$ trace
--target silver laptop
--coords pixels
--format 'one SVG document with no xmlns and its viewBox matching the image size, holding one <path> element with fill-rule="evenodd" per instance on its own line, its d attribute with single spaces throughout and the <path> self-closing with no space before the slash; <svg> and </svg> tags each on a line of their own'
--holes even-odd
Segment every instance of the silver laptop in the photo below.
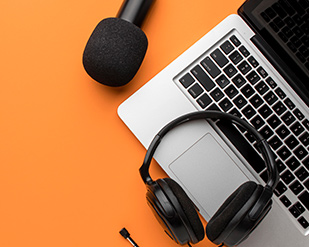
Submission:
<svg viewBox="0 0 309 247">
<path fill-rule="evenodd" d="M 308 152 L 309 140 L 309 114 L 307 92 L 309 80 L 304 81 L 304 76 L 309 74 L 306 70 L 306 61 L 302 63 L 296 54 L 292 54 L 290 48 L 283 47 L 297 34 L 293 34 L 285 44 L 279 40 L 280 44 L 295 62 L 303 73 L 294 73 L 279 54 L 266 42 L 254 25 L 252 21 L 243 21 L 254 12 L 255 19 L 264 24 L 263 28 L 274 36 L 275 31 L 272 25 L 283 12 L 277 12 L 279 6 L 284 10 L 284 5 L 291 7 L 290 1 L 247 1 L 238 12 L 243 16 L 235 15 L 229 16 L 220 23 L 119 106 L 118 115 L 143 145 L 147 148 L 155 134 L 170 121 L 185 113 L 210 109 L 232 113 L 250 122 L 267 140 L 273 149 L 280 174 L 280 181 L 275 191 L 273 208 L 260 225 L 241 246 L 309 246 L 309 156 Z M 165 172 L 182 186 L 199 210 L 200 214 L 208 221 L 223 202 L 239 185 L 248 180 L 252 180 L 263 184 L 267 179 L 267 173 L 260 155 L 250 135 L 241 129 L 218 122 L 199 120 L 182 125 L 168 133 L 161 143 L 155 155 L 155 159 Z M 307 1 L 295 1 L 308 12 Z M 279 32 L 285 27 L 281 26 Z"/>
</svg>

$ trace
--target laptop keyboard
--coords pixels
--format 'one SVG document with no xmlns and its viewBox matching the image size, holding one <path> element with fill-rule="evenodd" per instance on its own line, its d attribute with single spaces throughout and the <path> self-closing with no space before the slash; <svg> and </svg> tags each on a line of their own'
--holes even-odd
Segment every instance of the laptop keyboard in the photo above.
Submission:
<svg viewBox="0 0 309 247">
<path fill-rule="evenodd" d="M 258 60 L 246 47 L 245 42 L 241 42 L 236 35 L 230 35 L 217 46 L 213 48 L 177 76 L 177 83 L 185 94 L 203 109 L 219 110 L 233 114 L 248 121 L 261 133 L 271 146 L 276 158 L 276 162 L 280 175 L 280 180 L 275 190 L 275 195 L 283 208 L 300 227 L 306 232 L 309 228 L 309 157 L 308 153 L 309 145 L 309 121 L 271 76 Z M 217 121 L 216 125 L 229 139 L 263 180 L 267 181 L 267 171 L 254 140 L 250 134 L 241 129 L 231 129 L 231 125 L 227 126 L 221 121 Z M 245 145 L 248 141 L 251 145 Z"/>
<path fill-rule="evenodd" d="M 280 0 L 271 6 L 261 13 L 262 18 L 266 21 L 272 30 L 277 33 L 280 38 L 287 46 L 296 56 L 300 62 L 304 64 L 309 71 L 309 4 L 309 0 Z"/>
</svg>

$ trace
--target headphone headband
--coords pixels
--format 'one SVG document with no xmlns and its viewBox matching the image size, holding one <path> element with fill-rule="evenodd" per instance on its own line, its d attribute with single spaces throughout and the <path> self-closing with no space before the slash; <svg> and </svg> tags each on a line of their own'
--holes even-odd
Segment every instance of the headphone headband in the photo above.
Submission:
<svg viewBox="0 0 309 247">
<path fill-rule="evenodd" d="M 233 124 L 237 125 L 244 128 L 254 136 L 260 148 L 268 173 L 268 180 L 266 186 L 270 187 L 273 192 L 279 180 L 279 177 L 273 154 L 269 146 L 266 141 L 258 131 L 254 127 L 244 120 L 237 117 L 231 114 L 210 110 L 206 111 L 198 111 L 186 114 L 175 119 L 162 128 L 157 134 L 154 138 L 150 144 L 144 159 L 144 161 L 140 169 L 140 173 L 143 180 L 145 184 L 151 184 L 153 181 L 149 174 L 149 170 L 150 164 L 155 152 L 163 137 L 172 129 L 180 125 L 189 121 L 201 119 L 214 119 L 227 120 Z"/>
</svg>

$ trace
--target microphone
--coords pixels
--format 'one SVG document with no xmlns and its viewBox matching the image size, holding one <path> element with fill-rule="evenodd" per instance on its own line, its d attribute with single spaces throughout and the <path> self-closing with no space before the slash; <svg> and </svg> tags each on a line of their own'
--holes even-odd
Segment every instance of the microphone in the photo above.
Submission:
<svg viewBox="0 0 309 247">
<path fill-rule="evenodd" d="M 96 26 L 87 43 L 83 55 L 83 65 L 88 75 L 98 82 L 109 86 L 116 87 L 125 85 L 130 81 L 131 81 L 137 72 L 143 60 L 147 50 L 148 42 L 146 35 L 140 28 L 154 0 L 125 0 L 120 8 L 116 18 L 108 18 L 104 19 Z"/>
<path fill-rule="evenodd" d="M 133 240 L 130 236 L 130 235 L 126 228 L 122 228 L 120 232 L 119 233 L 126 239 L 135 247 L 139 247 Z"/>
</svg>

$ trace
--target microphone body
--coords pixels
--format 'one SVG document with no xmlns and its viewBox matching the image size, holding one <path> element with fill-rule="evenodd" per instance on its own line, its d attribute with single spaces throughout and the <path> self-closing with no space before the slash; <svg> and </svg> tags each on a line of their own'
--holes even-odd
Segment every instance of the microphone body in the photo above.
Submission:
<svg viewBox="0 0 309 247">
<path fill-rule="evenodd" d="M 140 28 L 145 17 L 154 0 L 125 0 L 122 5 L 118 13 L 116 18 L 107 18 L 103 20 L 96 26 L 87 43 L 83 55 L 83 64 L 86 71 L 94 80 L 105 85 L 116 87 L 125 85 L 132 80 L 139 68 L 143 60 L 147 50 L 148 42 L 146 35 Z"/>
</svg>

